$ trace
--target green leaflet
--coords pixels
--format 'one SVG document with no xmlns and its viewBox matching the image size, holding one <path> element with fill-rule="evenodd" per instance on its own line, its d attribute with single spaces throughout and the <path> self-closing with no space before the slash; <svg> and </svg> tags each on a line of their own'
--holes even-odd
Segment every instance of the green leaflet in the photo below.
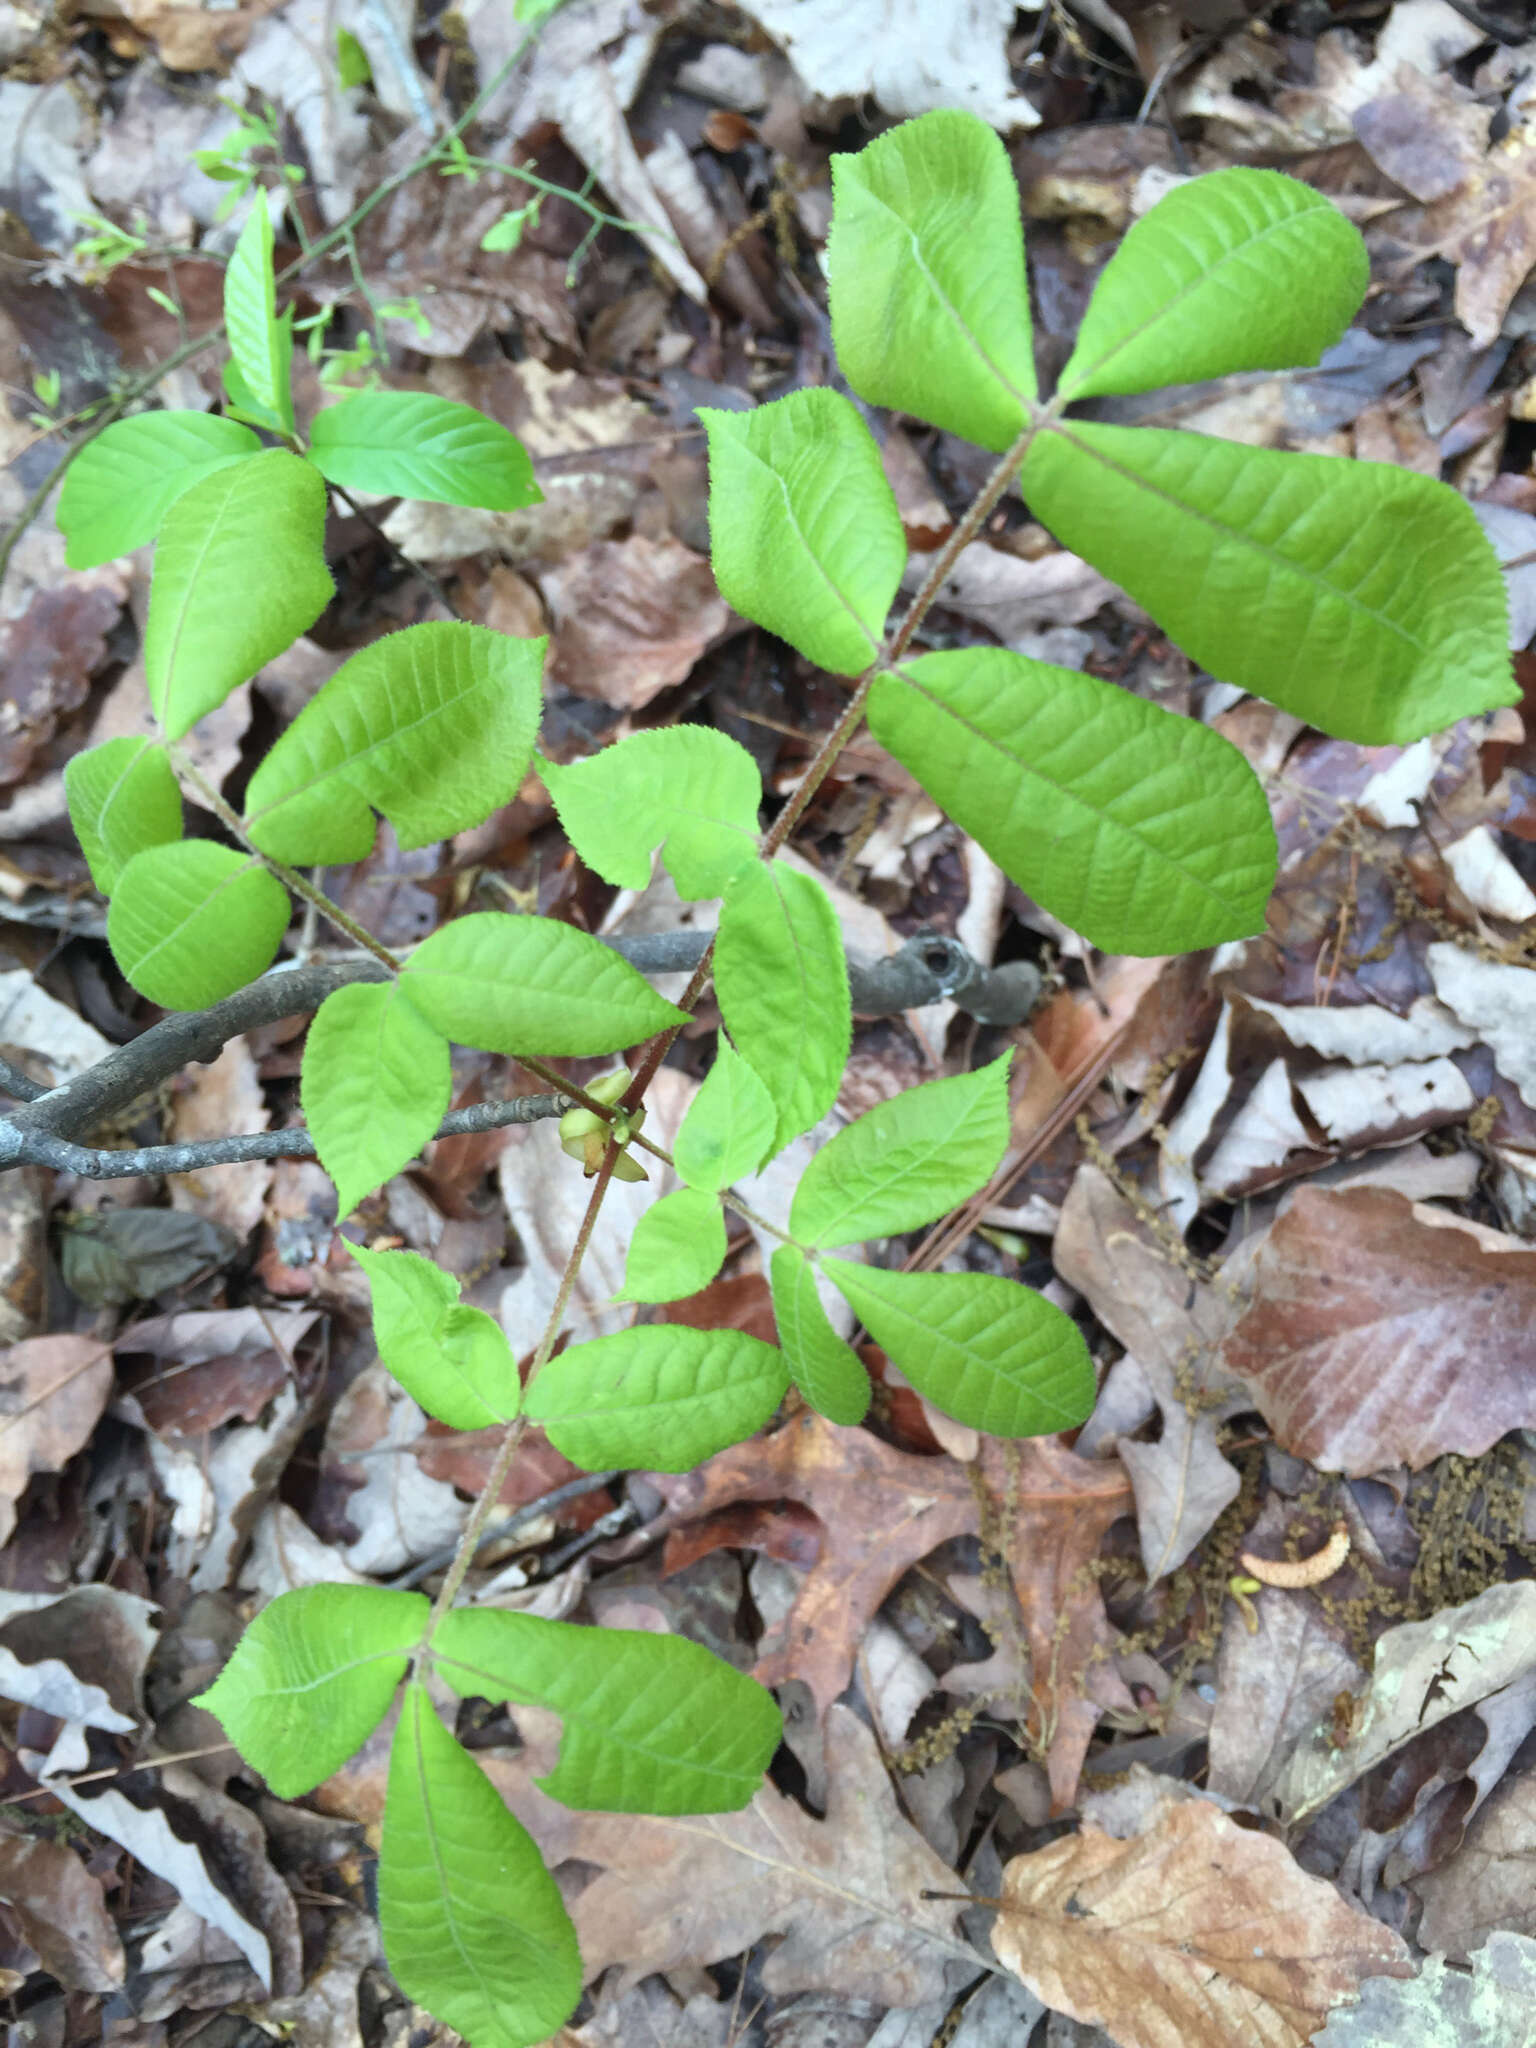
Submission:
<svg viewBox="0 0 1536 2048">
<path fill-rule="evenodd" d="M 1238 371 L 1311 365 L 1340 338 L 1359 306 L 1370 278 L 1366 250 L 1360 232 L 1325 198 L 1298 181 L 1271 170 L 1233 168 L 1200 177 L 1172 190 L 1129 230 L 1096 286 L 1056 395 L 1063 402 L 1192 382 Z"/>
<path fill-rule="evenodd" d="M 612 949 L 574 927 L 546 918 L 480 913 L 460 918 L 436 931 L 408 959 L 401 983 L 409 999 L 447 1039 L 488 1051 L 557 1056 L 591 1056 L 621 1050 L 680 1021 L 683 1014 L 664 1000 Z"/>
<path fill-rule="evenodd" d="M 749 1803 L 778 1744 L 782 1719 L 771 1694 L 693 1641 L 646 1631 L 584 1627 L 515 1612 L 459 1608 L 445 1617 L 435 1641 L 439 1674 L 463 1696 L 538 1704 L 559 1713 L 565 1726 L 556 1768 L 538 1783 L 549 1796 L 577 1809 L 674 1815 L 733 1811 Z"/>
<path fill-rule="evenodd" d="M 722 1014 L 736 1047 L 766 1086 L 777 1111 L 775 1151 L 818 1122 L 834 1103 L 851 1040 L 851 1007 L 842 938 L 831 904 L 819 883 L 778 861 L 753 864 L 735 876 L 724 896 L 714 960 L 715 983 Z"/>
<path fill-rule="evenodd" d="M 381 1361 L 425 1411 L 455 1430 L 472 1431 L 511 1420 L 520 1405 L 521 1385 L 516 1362 L 500 1326 L 485 1312 L 459 1303 L 459 1282 L 425 1257 L 405 1251 L 370 1252 L 349 1243 L 348 1248 L 368 1277 L 372 1297 L 374 1334 Z"/>
<path fill-rule="evenodd" d="M 64 782 L 71 822 L 84 852 L 97 889 L 110 896 L 127 861 L 148 847 L 179 839 L 183 828 L 180 791 L 163 749 L 147 738 L 124 737 L 104 742 L 71 758 L 64 768 Z"/>
<path fill-rule="evenodd" d="M 219 469 L 180 495 L 164 517 L 156 544 L 144 653 L 149 700 L 168 738 L 176 740 L 314 622 L 334 594 L 322 547 L 326 500 L 324 484 L 312 466 L 284 450 L 272 449 Z"/>
<path fill-rule="evenodd" d="M 514 799 L 531 759 L 539 721 L 544 639 L 522 640 L 471 624 L 433 621 L 385 636 L 346 661 L 271 748 L 250 781 L 245 817 L 254 844 L 293 865 L 333 865 L 365 858 L 375 842 L 377 810 L 390 820 L 402 849 L 420 848 L 477 824 Z"/>
<path fill-rule="evenodd" d="M 223 312 L 233 360 L 225 375 L 225 388 L 232 402 L 259 425 L 290 437 L 296 431 L 290 393 L 292 310 L 280 320 L 276 313 L 272 227 L 264 193 L 260 190 L 228 264 L 225 277 Z"/>
<path fill-rule="evenodd" d="M 107 919 L 107 940 L 122 972 L 147 999 L 171 1010 L 200 1010 L 241 988 L 270 965 L 289 923 L 290 901 L 281 884 L 249 856 L 205 839 L 154 845 L 132 856 L 116 879 Z"/>
<path fill-rule="evenodd" d="M 310 458 L 330 481 L 347 489 L 506 512 L 542 501 L 543 494 L 534 479 L 531 461 L 521 442 L 503 426 L 472 407 L 427 392 L 359 392 L 317 413 L 310 432 Z"/>
<path fill-rule="evenodd" d="M 1406 743 L 1479 711 L 1517 701 L 1506 648 L 1506 601 L 1495 556 L 1464 499 L 1434 479 L 1385 465 L 1256 449 L 1180 432 L 1072 421 L 1038 434 L 1023 465 L 1023 487 L 1032 509 L 1064 543 L 1122 585 L 1199 663 L 1337 736 L 1369 744 Z"/>
<path fill-rule="evenodd" d="M 370 1587 L 321 1585 L 278 1595 L 252 1621 L 214 1685 L 193 1702 L 214 1714 L 244 1757 L 262 1773 L 276 1797 L 288 1799 L 304 1795 L 337 1770 L 359 1748 L 386 1713 L 428 1619 L 431 1604 L 423 1594 Z"/>
<path fill-rule="evenodd" d="M 685 901 L 721 896 L 734 874 L 756 855 L 762 782 L 754 760 L 738 743 L 707 727 L 684 725 L 635 734 L 565 768 L 541 759 L 537 765 L 567 834 L 585 864 L 617 888 L 642 889 L 650 882 L 655 848 Z"/>
<path fill-rule="evenodd" d="M 870 1379 L 859 1357 L 836 1333 L 819 1298 L 813 1269 L 798 1248 L 785 1244 L 775 1248 L 770 1265 L 771 1293 L 780 1343 L 796 1386 L 809 1404 L 833 1423 L 851 1427 L 862 1421 L 871 1403 Z"/>
<path fill-rule="evenodd" d="M 993 1436 L 1018 1437 L 1049 1434 L 1081 1424 L 1091 1412 L 1095 1396 L 1094 1372 L 1082 1336 L 1070 1318 L 1039 1295 L 1012 1281 L 984 1274 L 898 1273 L 828 1257 L 823 1267 L 868 1330 L 919 1393 L 952 1418 Z"/>
<path fill-rule="evenodd" d="M 838 1133 L 812 1158 L 795 1191 L 789 1223 L 790 1235 L 810 1246 L 845 1244 L 911 1230 L 940 1217 L 986 1182 L 1001 1161 L 1009 1136 L 1008 1076 L 1011 1050 L 978 1071 L 922 1084 L 874 1107 Z"/>
<path fill-rule="evenodd" d="M 139 414 L 113 422 L 79 451 L 66 474 L 57 507 L 57 522 L 67 541 L 66 564 L 70 569 L 90 568 L 129 553 L 153 540 L 167 510 L 184 492 L 214 472 L 262 451 L 260 442 L 249 428 L 221 416 L 180 410 Z"/>
<path fill-rule="evenodd" d="M 657 1200 L 642 1214 L 635 1228 L 627 1258 L 624 1288 L 616 1298 L 623 1301 L 655 1303 L 676 1301 L 699 1291 L 714 1278 L 724 1260 L 727 1247 L 724 1220 L 716 1195 L 685 1188 Z"/>
<path fill-rule="evenodd" d="M 422 1687 L 409 1686 L 391 1752 L 378 1876 L 379 1914 L 386 1960 L 400 1988 L 475 2048 L 530 2048 L 560 2028 L 581 1995 L 582 1971 L 576 1937 L 558 1890 L 533 1842 L 476 1763 L 443 1727 Z"/>
<path fill-rule="evenodd" d="M 414 1006 L 401 982 L 354 983 L 331 992 L 308 1028 L 301 1070 L 301 1104 L 322 1165 L 338 1187 L 338 1216 L 344 1218 L 370 1193 L 407 1165 L 434 1136 L 451 1099 L 451 1061 L 447 1040 Z"/>
<path fill-rule="evenodd" d="M 673 1147 L 675 1168 L 688 1186 L 713 1194 L 758 1171 L 772 1148 L 777 1119 L 772 1097 L 755 1072 L 722 1037 L 716 1059 L 683 1119 Z"/>
<path fill-rule="evenodd" d="M 1018 189 L 1001 139 L 980 118 L 942 110 L 903 124 L 854 154 L 832 157 L 834 207 L 826 258 L 833 336 L 841 371 L 860 396 L 937 424 L 994 452 L 1006 449 L 1024 429 L 1036 391 Z"/>
<path fill-rule="evenodd" d="M 675 1472 L 687 1470 L 728 1445 L 752 1435 L 774 1413 L 788 1385 L 787 1363 L 777 1349 L 734 1329 L 701 1330 L 675 1325 L 648 1325 L 573 1346 L 547 1363 L 526 1394 L 525 1409 L 565 1457 L 593 1472 L 615 1465 Z"/>
<path fill-rule="evenodd" d="M 1000 648 L 976 648 L 924 656 L 875 681 L 869 704 L 870 730 L 1024 890 L 1080 934 L 1108 952 L 1152 955 L 1197 949 L 1260 931 L 1276 868 L 1277 846 L 1264 790 L 1239 750 L 1217 732 L 1096 678 L 1030 660 Z"/>
<path fill-rule="evenodd" d="M 814 663 L 834 672 L 857 676 L 874 660 L 908 555 L 902 522 L 875 443 L 852 403 L 828 388 L 805 388 L 748 413 L 697 409 L 709 440 L 711 557 L 720 592 L 736 610 L 786 640 Z"/>
</svg>

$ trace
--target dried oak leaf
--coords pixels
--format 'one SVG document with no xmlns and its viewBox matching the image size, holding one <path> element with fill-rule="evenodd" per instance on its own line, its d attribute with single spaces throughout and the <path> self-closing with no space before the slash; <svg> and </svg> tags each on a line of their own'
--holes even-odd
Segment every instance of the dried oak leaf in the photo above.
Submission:
<svg viewBox="0 0 1536 2048">
<path fill-rule="evenodd" d="M 1347 1903 L 1330 1884 L 1305 1873 L 1281 1842 L 1244 1829 L 1202 1799 L 1163 1800 L 1136 1833 L 1122 1841 L 1090 1825 L 1004 1867 L 1003 1906 L 992 1933 L 993 1950 L 1046 2004 L 1084 2023 L 1101 2025 L 1122 2048 L 1301 2048 L 1332 2008 L 1355 1995 L 1365 1976 L 1412 1974 L 1406 1946 L 1394 1932 Z"/>
<path fill-rule="evenodd" d="M 852 1711 L 835 1706 L 827 1716 L 828 1811 L 821 1821 L 769 1785 L 740 1813 L 681 1818 L 577 1812 L 544 1796 L 534 1783 L 536 1765 L 481 1757 L 507 1802 L 540 1844 L 551 1868 L 573 1859 L 600 1869 L 571 1904 L 588 1980 L 618 1962 L 626 1984 L 654 1972 L 703 1966 L 750 1949 L 770 1932 L 784 1936 L 763 1965 L 763 1984 L 776 1995 L 813 1989 L 905 2007 L 945 1995 L 947 1963 L 977 1964 L 976 1952 L 954 1934 L 955 1906 L 921 1898 L 925 1889 L 957 1891 L 956 1876 L 902 1815 L 874 1738 Z"/>
<path fill-rule="evenodd" d="M 127 1971 L 123 1948 L 106 1908 L 101 1881 L 89 1872 L 78 1856 L 63 1843 L 5 1833 L 0 1834 L 0 1895 L 26 1942 L 35 1952 L 43 1968 L 66 1990 L 109 1994 L 121 1988 Z"/>
<path fill-rule="evenodd" d="M 949 1538 L 978 1528 L 978 1508 L 965 1467 L 947 1457 L 923 1457 L 897 1451 L 860 1428 L 839 1428 L 807 1411 L 770 1436 L 731 1448 L 688 1475 L 653 1479 L 668 1501 L 667 1525 L 675 1529 L 742 1501 L 787 1499 L 799 1501 L 817 1516 L 823 1533 L 819 1554 L 785 1623 L 782 1645 L 760 1662 L 755 1675 L 767 1685 L 798 1679 L 806 1681 L 822 1714 L 848 1685 L 863 1631 L 891 1589 L 908 1568 Z"/>
<path fill-rule="evenodd" d="M 1477 1457 L 1513 1428 L 1536 1424 L 1536 1383 L 1530 1371 L 1530 1331 L 1536 1319 L 1536 1252 L 1514 1239 L 1460 1225 L 1456 1219 L 1380 1187 L 1299 1190 L 1258 1253 L 1251 1302 L 1223 1346 L 1223 1364 L 1245 1382 L 1282 1447 L 1324 1470 L 1362 1476 L 1402 1463 L 1417 1471 L 1447 1452 Z"/>
<path fill-rule="evenodd" d="M 1082 1763 L 1103 1709 L 1133 1706 L 1132 1698 L 1109 1659 L 1118 1639 L 1108 1620 L 1092 1565 L 1104 1534 L 1116 1519 L 1132 1511 L 1131 1484 L 1118 1461 L 1080 1459 L 1056 1437 L 1007 1442 L 984 1438 L 979 1467 L 997 1519 L 995 1539 L 1004 1550 L 1020 1605 L 1031 1658 L 1035 1733 L 1044 1748 L 1054 1807 L 1061 1812 L 1074 1802 Z"/>
<path fill-rule="evenodd" d="M 0 1543 L 8 1540 L 16 1525 L 16 1504 L 33 1473 L 59 1471 L 87 1442 L 112 1393 L 113 1373 L 110 1346 L 97 1339 L 74 1333 L 24 1339 L 0 1354 Z"/>
</svg>

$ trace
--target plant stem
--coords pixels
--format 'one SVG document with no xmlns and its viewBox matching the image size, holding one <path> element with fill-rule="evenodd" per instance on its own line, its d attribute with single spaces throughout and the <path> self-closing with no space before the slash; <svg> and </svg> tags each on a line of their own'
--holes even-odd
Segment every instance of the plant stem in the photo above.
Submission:
<svg viewBox="0 0 1536 2048">
<path fill-rule="evenodd" d="M 475 1555 L 488 1522 L 514 1464 L 527 1426 L 526 1413 L 521 1413 L 509 1423 L 490 1472 L 473 1509 L 433 1607 L 420 1647 L 425 1651 L 444 1615 L 450 1610 Z M 596 1221 L 610 1182 L 618 1149 L 610 1142 L 595 1182 L 576 1239 L 562 1273 L 559 1289 L 530 1369 L 527 1385 L 532 1383 L 553 1352 Z"/>
</svg>

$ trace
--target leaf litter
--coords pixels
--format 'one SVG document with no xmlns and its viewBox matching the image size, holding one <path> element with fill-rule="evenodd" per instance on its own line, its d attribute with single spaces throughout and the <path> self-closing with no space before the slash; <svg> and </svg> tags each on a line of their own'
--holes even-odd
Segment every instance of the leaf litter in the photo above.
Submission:
<svg viewBox="0 0 1536 2048">
<path fill-rule="evenodd" d="M 1012 1137 L 1000 1174 L 950 1225 L 892 1246 L 886 1262 L 1025 1276 L 1078 1316 L 1101 1374 L 1098 1407 L 1079 1436 L 1000 1446 L 944 1427 L 871 1345 L 871 1419 L 841 1430 L 799 1410 L 687 1476 L 629 1474 L 563 1499 L 575 1469 L 539 1440 L 496 1511 L 540 1510 L 480 1553 L 468 1595 L 607 1625 L 681 1627 L 782 1690 L 789 1740 L 751 1810 L 694 1824 L 573 1814 L 542 1797 L 536 1716 L 478 1725 L 481 1759 L 567 1883 L 591 1974 L 569 2041 L 917 2042 L 1008 2043 L 1507 2043 L 1527 2020 L 1536 1879 L 1532 1295 L 1536 1265 L 1535 761 L 1521 715 L 1502 711 L 1404 749 L 1328 741 L 1210 681 L 1007 497 L 934 613 L 949 645 L 1000 644 L 1089 671 L 1215 724 L 1247 752 L 1269 788 L 1283 859 L 1265 938 L 1178 963 L 1104 958 L 1023 897 L 867 743 L 851 747 L 795 836 L 866 958 L 928 928 L 1043 973 L 1044 996 L 1026 1026 L 982 1029 L 952 1005 L 858 1024 L 839 1115 L 1014 1047 Z M 1518 661 L 1529 633 L 1536 360 L 1530 39 L 1436 0 L 1214 21 L 1205 10 L 959 8 L 937 37 L 894 0 L 713 10 L 569 0 L 486 114 L 481 180 L 409 180 L 358 231 L 356 273 L 305 280 L 336 344 L 385 351 L 384 380 L 485 406 L 527 440 L 545 500 L 516 514 L 386 502 L 331 534 L 340 597 L 314 634 L 197 736 L 203 773 L 230 786 L 342 658 L 396 624 L 459 613 L 553 641 L 544 742 L 564 762 L 635 729 L 701 719 L 741 740 L 782 798 L 843 704 L 840 686 L 730 613 L 711 581 L 698 403 L 739 410 L 829 374 L 820 258 L 832 151 L 854 109 L 878 125 L 931 104 L 978 106 L 1011 141 L 1028 222 L 1041 350 L 1058 361 L 1097 268 L 1171 179 L 1238 161 L 1281 165 L 1334 200 L 1366 233 L 1374 292 L 1322 368 L 1102 406 L 1248 442 L 1398 463 L 1450 478 L 1473 503 L 1506 564 Z M 317 1167 L 284 1160 L 112 1187 L 10 1176 L 3 1253 L 0 1662 L 6 1980 L 29 2027 L 126 1997 L 147 2048 L 243 2002 L 309 2044 L 379 2045 L 406 2024 L 364 1911 L 383 1752 L 372 1746 L 305 1803 L 267 1797 L 192 1705 L 259 1602 L 295 1584 L 433 1578 L 490 1466 L 490 1441 L 430 1424 L 375 1363 L 362 1290 Z M 125 4 L 66 44 L 28 7 L 0 11 L 17 263 L 0 286 L 8 518 L 59 447 L 63 413 L 161 357 L 209 316 L 205 251 L 220 253 L 219 184 L 186 163 L 267 103 L 325 222 L 417 154 L 413 123 L 451 118 L 510 47 L 510 9 L 343 8 L 373 80 L 339 89 L 315 8 L 290 0 L 219 12 Z M 22 687 L 1 722 L 0 1053 L 35 1085 L 55 1086 L 152 1021 L 108 966 L 86 870 L 63 833 L 62 766 L 89 741 L 142 726 L 142 566 L 71 574 L 46 513 L 17 547 L 3 612 Z M 579 1204 L 538 1126 L 438 1148 L 362 1211 L 364 1238 L 436 1256 L 527 1352 L 552 1298 Z M 401 856 L 385 834 L 345 901 L 401 943 L 460 907 L 528 907 L 596 929 L 665 930 L 685 915 L 665 889 L 618 896 L 579 871 L 538 784 L 461 842 Z M 102 1142 L 156 1142 L 295 1121 L 301 1024 L 264 1026 L 126 1111 Z M 918 574 L 977 481 L 950 437 L 875 414 Z M 721 1280 L 667 1317 L 771 1333 L 760 1245 L 739 1234 Z M 629 1199 L 617 1189 L 571 1314 L 573 1337 L 618 1327 Z M 1342 1524 L 1350 1554 L 1325 1582 L 1254 1587 L 1242 1558 L 1306 1559 Z M 549 193 L 509 250 L 482 241 L 528 195 L 518 164 L 636 224 L 628 233 Z M 142 241 L 103 285 L 72 250 L 89 207 Z M 704 1070 L 689 1037 L 651 1096 L 653 1126 L 674 1129 Z M 527 1086 L 505 1060 L 455 1067 L 456 1104 Z M 166 402 L 207 404 L 204 362 L 163 379 Z M 294 400 L 307 421 L 325 393 L 300 357 Z"/>
</svg>

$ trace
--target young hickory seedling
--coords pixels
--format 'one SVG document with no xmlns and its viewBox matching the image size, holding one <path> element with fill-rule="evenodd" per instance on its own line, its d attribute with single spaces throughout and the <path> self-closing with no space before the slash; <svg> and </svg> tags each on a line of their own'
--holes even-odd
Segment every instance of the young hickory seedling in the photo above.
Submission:
<svg viewBox="0 0 1536 2048">
<path fill-rule="evenodd" d="M 828 280 L 839 369 L 855 393 L 967 437 L 1001 459 L 890 631 L 908 550 L 875 443 L 854 404 L 832 389 L 805 389 L 746 413 L 707 411 L 713 568 L 734 607 L 852 685 L 847 709 L 765 841 L 758 770 L 742 747 L 698 725 L 641 733 L 573 765 L 537 764 L 576 853 L 610 885 L 645 887 L 657 849 L 683 900 L 721 900 L 712 971 L 725 1031 L 675 1144 L 679 1188 L 647 1211 L 631 1244 L 625 1297 L 667 1303 L 705 1287 L 726 1252 L 721 1201 L 832 1108 L 850 1043 L 849 987 L 840 930 L 822 887 L 775 855 L 860 720 L 1029 894 L 1100 948 L 1158 955 L 1258 932 L 1277 862 L 1266 797 L 1242 755 L 1217 733 L 1098 679 L 992 647 L 920 652 L 921 623 L 957 556 L 1016 478 L 1035 516 L 1131 594 L 1201 664 L 1338 736 L 1399 744 L 1513 699 L 1501 577 L 1469 507 L 1442 484 L 1408 471 L 1088 419 L 1084 402 L 1231 372 L 1312 364 L 1346 329 L 1368 281 L 1358 232 L 1309 188 L 1270 171 L 1230 169 L 1179 185 L 1130 231 L 1103 273 L 1054 394 L 1037 391 L 1017 191 L 1000 141 L 978 119 L 929 114 L 835 162 Z M 511 510 L 538 498 L 526 453 L 500 425 L 429 394 L 359 393 L 321 412 L 303 450 L 289 400 L 290 316 L 275 313 L 270 226 L 257 206 L 228 267 L 228 413 L 153 412 L 109 427 L 72 466 L 59 511 L 76 567 L 156 541 L 144 660 L 160 738 L 111 740 L 70 764 L 68 797 L 122 971 L 151 1001 L 176 1010 L 209 1006 L 269 967 L 303 893 L 371 956 L 317 1011 L 303 1053 L 302 1107 L 344 1215 L 420 1152 L 449 1106 L 451 1042 L 532 1061 L 651 1050 L 589 1093 L 563 1133 L 602 1197 L 616 1162 L 646 1151 L 638 1089 L 683 1014 L 594 936 L 536 915 L 465 914 L 397 959 L 296 872 L 365 859 L 382 812 L 408 849 L 472 828 L 513 799 L 535 757 L 544 642 L 435 622 L 389 635 L 348 660 L 259 763 L 238 817 L 178 752 L 187 731 L 312 623 L 332 593 L 321 547 L 327 484 Z M 579 1807 L 678 1815 L 738 1807 L 753 1797 L 780 1730 L 772 1696 L 690 1642 L 454 1604 L 485 1517 L 482 1502 L 440 1596 L 331 1585 L 278 1597 L 259 1615 L 205 1701 L 279 1796 L 303 1795 L 336 1769 L 398 1702 L 378 1879 L 385 1952 L 402 1987 L 480 2048 L 519 2048 L 557 2029 L 578 1999 L 583 1973 L 572 1923 L 533 1842 L 441 1719 L 426 1689 L 554 1709 L 565 1729 L 547 1794 Z M 1007 1057 L 884 1103 L 822 1145 L 801 1177 L 769 1271 L 779 1340 L 659 1323 L 554 1350 L 557 1308 L 525 1391 L 503 1332 L 425 1258 L 362 1250 L 381 1358 L 423 1408 L 454 1429 L 507 1426 L 492 1501 L 528 1418 L 580 1466 L 684 1470 L 765 1425 L 791 1385 L 835 1424 L 861 1421 L 868 1378 L 826 1310 L 830 1286 L 923 1395 L 958 1421 L 1003 1437 L 1060 1431 L 1088 1415 L 1095 1379 L 1075 1323 L 1026 1287 L 980 1273 L 904 1273 L 832 1252 L 929 1224 L 987 1181 L 1009 1140 Z M 180 782 L 221 819 L 227 839 L 183 839 Z"/>
</svg>

